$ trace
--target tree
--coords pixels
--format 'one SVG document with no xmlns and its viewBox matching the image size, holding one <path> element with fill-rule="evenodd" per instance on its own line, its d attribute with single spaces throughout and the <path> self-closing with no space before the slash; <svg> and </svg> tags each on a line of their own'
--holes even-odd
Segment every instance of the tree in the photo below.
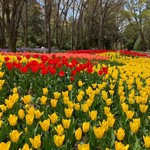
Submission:
<svg viewBox="0 0 150 150">
<path fill-rule="evenodd" d="M 0 3 L 2 7 L 2 12 L 3 12 L 5 17 L 3 18 L 1 15 L 0 18 L 1 22 L 3 22 L 4 26 L 5 27 L 8 39 L 8 45 L 9 49 L 13 52 L 16 52 L 16 44 L 18 36 L 18 32 L 19 24 L 20 20 L 23 7 L 26 0 L 0 0 Z"/>
<path fill-rule="evenodd" d="M 150 9 L 147 9 L 146 6 L 147 2 L 148 4 L 148 0 L 128 0 L 126 4 L 125 10 L 126 16 L 130 24 L 136 23 L 136 26 L 140 35 L 141 41 L 141 47 L 143 51 L 146 51 L 147 49 L 147 44 L 144 33 L 144 22 L 145 22 L 147 17 L 150 16 Z"/>
</svg>

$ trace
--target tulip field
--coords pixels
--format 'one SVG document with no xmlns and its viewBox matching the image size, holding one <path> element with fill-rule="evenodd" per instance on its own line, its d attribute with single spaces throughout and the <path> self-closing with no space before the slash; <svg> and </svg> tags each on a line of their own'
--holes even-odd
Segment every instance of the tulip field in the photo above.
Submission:
<svg viewBox="0 0 150 150">
<path fill-rule="evenodd" d="M 51 54 L 43 53 L 34 53 L 26 52 L 22 53 L 0 52 L 0 150 L 30 150 L 34 149 L 41 150 L 150 150 L 150 55 L 131 51 L 120 50 L 116 51 L 100 50 L 77 50 L 69 52 Z"/>
</svg>

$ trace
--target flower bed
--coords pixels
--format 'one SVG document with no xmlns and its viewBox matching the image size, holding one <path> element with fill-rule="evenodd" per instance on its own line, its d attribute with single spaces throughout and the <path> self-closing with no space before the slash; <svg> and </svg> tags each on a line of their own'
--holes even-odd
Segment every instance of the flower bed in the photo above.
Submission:
<svg viewBox="0 0 150 150">
<path fill-rule="evenodd" d="M 85 53 L 78 51 L 78 54 L 63 53 L 51 54 L 25 53 L 0 53 L 0 93 L 1 97 L 0 102 L 0 149 L 11 150 L 21 149 L 26 150 L 30 149 L 49 150 L 54 150 L 58 149 L 63 150 L 90 150 L 110 150 L 108 149 L 125 150 L 129 149 L 132 150 L 145 150 L 150 148 L 150 60 L 147 56 L 130 53 L 133 56 L 125 55 L 127 52 L 106 51 L 106 49 L 103 53 L 95 52 L 91 55 L 89 51 Z"/>
</svg>

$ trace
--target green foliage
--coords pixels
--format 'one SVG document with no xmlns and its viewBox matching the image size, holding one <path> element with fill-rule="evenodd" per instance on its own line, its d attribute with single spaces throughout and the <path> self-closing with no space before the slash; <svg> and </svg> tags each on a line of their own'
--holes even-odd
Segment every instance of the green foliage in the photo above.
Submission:
<svg viewBox="0 0 150 150">
<path fill-rule="evenodd" d="M 141 48 L 141 40 L 140 35 L 139 37 L 134 44 L 134 48 L 132 48 L 136 51 L 139 51 Z"/>
<path fill-rule="evenodd" d="M 137 28 L 135 24 L 129 24 L 126 28 L 124 32 L 124 43 L 126 48 L 129 49 L 133 50 L 134 48 L 134 44 L 137 40 L 139 35 Z"/>
</svg>

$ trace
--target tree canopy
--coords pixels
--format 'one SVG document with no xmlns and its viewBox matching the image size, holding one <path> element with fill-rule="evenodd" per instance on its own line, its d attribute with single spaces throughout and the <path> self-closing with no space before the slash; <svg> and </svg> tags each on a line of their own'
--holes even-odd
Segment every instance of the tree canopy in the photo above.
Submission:
<svg viewBox="0 0 150 150">
<path fill-rule="evenodd" d="M 55 47 L 61 50 L 74 49 L 125 49 L 140 50 L 147 51 L 150 47 L 150 36 L 147 31 L 150 31 L 150 4 L 149 0 L 77 0 L 11 0 L 0 0 L 0 48 L 7 48 L 14 52 L 15 52 L 17 47 L 46 47 L 51 53 L 51 48 Z"/>
</svg>

